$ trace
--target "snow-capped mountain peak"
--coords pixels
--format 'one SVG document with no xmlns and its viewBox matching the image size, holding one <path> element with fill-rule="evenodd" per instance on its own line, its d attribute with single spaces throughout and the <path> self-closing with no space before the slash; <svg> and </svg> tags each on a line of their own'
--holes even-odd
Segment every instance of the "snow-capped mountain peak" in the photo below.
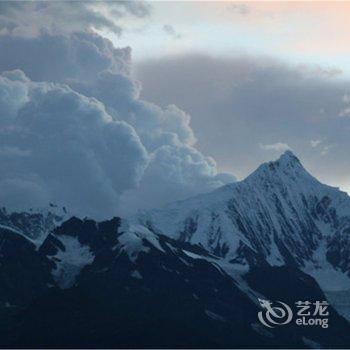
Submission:
<svg viewBox="0 0 350 350">
<path fill-rule="evenodd" d="M 322 266 L 327 269 L 333 269 L 345 276 L 350 289 L 350 281 L 346 275 L 350 270 L 350 241 L 346 233 L 350 228 L 350 197 L 337 189 L 323 184 L 307 172 L 299 160 L 291 151 L 287 151 L 278 160 L 262 164 L 259 168 L 244 180 L 233 184 L 227 185 L 208 194 L 202 195 L 155 210 L 140 214 L 137 218 L 138 222 L 143 224 L 150 229 L 173 238 L 201 245 L 209 251 L 227 260 L 248 268 L 253 265 L 264 263 L 272 265 L 291 265 L 306 269 L 310 272 L 318 270 Z M 340 239 L 344 244 L 341 248 L 336 244 Z"/>
<path fill-rule="evenodd" d="M 298 185 L 304 187 L 307 185 L 314 184 L 314 185 L 319 184 L 318 180 L 311 175 L 304 167 L 301 163 L 299 159 L 294 155 L 292 151 L 287 151 L 281 155 L 279 159 L 265 163 L 259 166 L 251 175 L 247 177 L 244 181 L 249 182 L 253 182 L 265 183 L 270 182 L 271 184 L 279 182 L 284 182 L 287 186 L 288 182 L 298 183 Z"/>
</svg>

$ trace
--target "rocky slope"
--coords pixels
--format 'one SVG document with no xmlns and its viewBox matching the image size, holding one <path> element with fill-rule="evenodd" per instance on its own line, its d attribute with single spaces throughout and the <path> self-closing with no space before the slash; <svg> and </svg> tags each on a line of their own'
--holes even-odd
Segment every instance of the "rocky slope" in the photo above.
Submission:
<svg viewBox="0 0 350 350">
<path fill-rule="evenodd" d="M 324 347 L 343 348 L 350 344 L 350 324 L 330 307 L 329 323 L 333 326 L 326 329 L 318 327 L 299 327 L 292 323 L 280 328 L 266 328 L 256 319 L 260 308 L 258 298 L 281 300 L 292 305 L 299 300 L 325 300 L 326 298 L 314 279 L 294 267 L 256 266 L 243 276 L 232 274 L 221 258 L 209 253 L 202 247 L 150 232 L 141 226 L 132 227 L 118 218 L 98 223 L 92 220 L 71 218 L 49 234 L 39 250 L 23 236 L 1 229 L 0 236 L 2 243 L 0 262 L 0 348 L 200 348 L 304 348 L 320 344 Z"/>
</svg>

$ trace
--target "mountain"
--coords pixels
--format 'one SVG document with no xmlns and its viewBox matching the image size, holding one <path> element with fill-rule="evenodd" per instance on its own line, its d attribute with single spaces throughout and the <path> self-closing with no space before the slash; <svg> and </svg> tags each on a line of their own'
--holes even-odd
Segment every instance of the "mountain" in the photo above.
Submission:
<svg viewBox="0 0 350 350">
<path fill-rule="evenodd" d="M 244 181 L 223 187 L 213 192 L 170 205 L 162 209 L 143 212 L 130 219 L 115 218 L 102 222 L 71 217 L 65 209 L 60 217 L 58 208 L 37 213 L 9 213 L 3 208 L 0 220 L 0 348 L 321 348 L 347 348 L 350 344 L 350 323 L 329 305 L 329 327 L 299 326 L 294 322 L 270 328 L 259 321 L 258 315 L 262 310 L 261 299 L 285 303 L 291 307 L 300 301 L 317 302 L 327 300 L 333 302 L 327 293 L 330 288 L 346 291 L 349 272 L 348 256 L 349 197 L 335 188 L 323 185 L 307 173 L 295 156 L 288 151 L 278 161 L 264 164 Z"/>
<path fill-rule="evenodd" d="M 25 237 L 35 245 L 40 246 L 52 229 L 53 229 L 62 222 L 69 217 L 69 215 L 65 207 L 61 208 L 51 203 L 48 208 L 42 209 L 31 209 L 27 212 L 8 212 L 5 207 L 0 208 L 0 229 L 12 231 Z"/>
<path fill-rule="evenodd" d="M 232 263 L 238 269 L 246 271 L 255 265 L 288 266 L 297 267 L 315 277 L 324 290 L 350 289 L 350 198 L 347 193 L 321 183 L 307 172 L 293 152 L 287 151 L 276 161 L 263 164 L 252 174 L 242 181 L 225 186 L 211 193 L 202 195 L 169 205 L 165 208 L 139 214 L 134 220 L 155 232 L 167 235 L 174 239 L 200 245 L 210 252 Z"/>
</svg>

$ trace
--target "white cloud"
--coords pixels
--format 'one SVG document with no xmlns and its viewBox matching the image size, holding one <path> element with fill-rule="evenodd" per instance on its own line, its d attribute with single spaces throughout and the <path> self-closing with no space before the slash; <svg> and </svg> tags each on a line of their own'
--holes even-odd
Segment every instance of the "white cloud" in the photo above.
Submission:
<svg viewBox="0 0 350 350">
<path fill-rule="evenodd" d="M 272 151 L 283 152 L 289 150 L 291 150 L 291 148 L 288 144 L 279 142 L 272 144 L 260 144 L 259 147 L 263 150 L 268 151 Z"/>
<path fill-rule="evenodd" d="M 350 107 L 348 108 L 346 108 L 340 111 L 338 115 L 340 117 L 346 118 L 350 118 Z"/>
<path fill-rule="evenodd" d="M 322 157 L 323 156 L 327 155 L 330 151 L 332 149 L 337 145 L 331 144 L 330 145 L 326 145 L 322 148 L 321 153 Z"/>
<path fill-rule="evenodd" d="M 337 146 L 334 144 L 325 144 L 325 141 L 323 141 L 319 139 L 309 141 L 312 148 L 318 148 L 316 149 L 320 150 L 320 155 L 322 156 L 326 156 L 330 151 L 332 149 Z"/>
<path fill-rule="evenodd" d="M 339 113 L 338 114 L 339 117 L 344 118 L 350 118 L 350 107 L 348 106 L 344 107 L 346 108 L 341 109 Z M 350 103 L 350 96 L 349 94 L 345 94 L 342 98 L 343 105 L 344 104 L 349 105 Z"/>
<path fill-rule="evenodd" d="M 343 102 L 346 103 L 350 103 L 350 95 L 349 94 L 345 94 L 342 99 Z"/>
<path fill-rule="evenodd" d="M 311 140 L 310 143 L 311 147 L 314 148 L 318 147 L 322 142 L 321 140 L 317 139 L 313 140 Z"/>
<path fill-rule="evenodd" d="M 196 194 L 209 191 L 228 183 L 235 181 L 235 177 L 229 174 L 218 174 L 216 168 L 216 162 L 210 157 L 205 157 L 194 148 L 184 145 L 176 146 L 166 145 L 157 149 L 151 156 L 150 162 L 138 188 L 125 193 L 122 198 L 120 211 L 129 215 L 128 208 L 137 207 L 141 209 L 149 209 L 156 206 L 160 203 L 164 204 L 176 200 L 187 198 Z"/>
</svg>

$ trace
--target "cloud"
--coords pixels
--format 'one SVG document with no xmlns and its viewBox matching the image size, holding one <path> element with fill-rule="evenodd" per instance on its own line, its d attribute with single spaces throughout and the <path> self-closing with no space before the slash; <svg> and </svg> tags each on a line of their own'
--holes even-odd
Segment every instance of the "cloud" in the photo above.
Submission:
<svg viewBox="0 0 350 350">
<path fill-rule="evenodd" d="M 82 77 L 86 80 L 93 80 L 101 71 L 106 70 L 113 72 L 120 72 L 127 73 L 130 67 L 131 53 L 131 48 L 116 49 L 111 42 L 94 33 L 82 32 L 69 34 L 69 36 L 61 34 L 52 34 L 44 33 L 35 37 L 26 37 L 7 34 L 0 36 L 0 71 L 14 70 L 20 67 L 30 79 L 37 81 L 64 82 L 75 80 L 79 81 Z"/>
<path fill-rule="evenodd" d="M 350 118 L 350 107 L 348 108 L 346 108 L 340 111 L 338 115 L 339 117 L 346 118 Z"/>
<path fill-rule="evenodd" d="M 267 151 L 271 151 L 284 152 L 288 150 L 291 150 L 291 148 L 288 144 L 279 142 L 273 144 L 269 144 L 263 145 L 265 144 L 260 144 L 259 147 L 263 150 Z"/>
<path fill-rule="evenodd" d="M 227 8 L 229 12 L 237 13 L 241 15 L 248 15 L 251 11 L 250 7 L 246 4 L 242 3 L 233 3 L 229 5 L 228 4 Z"/>
<path fill-rule="evenodd" d="M 133 15 L 133 16 L 142 18 L 145 17 L 150 16 L 152 11 L 152 7 L 150 3 L 142 0 L 135 1 L 131 1 L 125 0 L 126 1 L 119 0 L 117 1 L 95 2 L 100 5 L 106 6 L 113 16 L 121 16 L 125 15 L 125 12 Z"/>
<path fill-rule="evenodd" d="M 13 91 L 13 96 L 8 96 L 16 105 L 17 114 L 3 112 L 11 118 L 1 118 L 0 159 L 3 169 L 0 175 L 0 189 L 1 197 L 8 205 L 18 207 L 28 207 L 28 205 L 43 205 L 41 199 L 69 207 L 73 212 L 82 215 L 111 215 L 118 204 L 119 195 L 124 191 L 138 185 L 147 163 L 148 155 L 133 128 L 124 122 L 114 120 L 107 114 L 103 105 L 96 100 L 80 95 L 66 86 L 49 83 L 36 83 L 23 78 L 23 74 L 17 71 L 17 75 L 6 73 L 0 76 L 0 91 Z M 26 101 L 15 99 L 18 89 L 26 90 Z M 38 196 L 32 194 L 38 191 Z M 11 104 L 10 112 L 14 109 Z"/>
<path fill-rule="evenodd" d="M 322 142 L 321 140 L 317 139 L 315 140 L 311 140 L 310 143 L 311 147 L 314 148 L 318 147 Z"/>
<path fill-rule="evenodd" d="M 191 55 L 173 56 L 141 62 L 137 68 L 137 76 L 144 87 L 140 97 L 161 105 L 174 104 L 191 114 L 191 126 L 197 140 L 196 147 L 205 154 L 210 154 L 216 161 L 220 170 L 233 171 L 240 178 L 245 177 L 261 163 L 270 160 L 271 155 L 256 145 L 270 145 L 278 141 L 285 143 L 305 161 L 311 171 L 323 181 L 335 185 L 348 187 L 350 168 L 347 151 L 350 146 L 349 132 L 350 128 L 349 118 L 338 118 L 339 111 L 349 107 L 343 96 L 348 95 L 350 90 L 350 81 L 344 77 L 338 77 L 324 72 L 324 69 L 286 64 L 282 62 L 262 57 L 236 55 L 229 58 L 193 54 Z M 327 140 L 327 144 L 321 145 L 316 148 L 310 147 L 310 140 Z M 337 145 L 324 151 L 325 155 L 321 156 L 322 146 Z"/>
<path fill-rule="evenodd" d="M 218 172 L 215 161 L 196 149 L 196 138 L 192 129 L 190 116 L 174 104 L 161 107 L 140 98 L 141 84 L 131 77 L 130 48 L 116 49 L 108 40 L 90 32 L 64 34 L 50 34 L 46 32 L 34 37 L 6 34 L 0 37 L 0 51 L 6 53 L 0 57 L 0 105 L 0 161 L 5 170 L 0 173 L 0 195 L 3 205 L 24 209 L 33 206 L 44 206 L 51 202 L 67 207 L 71 213 L 83 216 L 103 217 L 131 213 L 138 209 L 162 205 L 168 202 L 210 190 L 235 180 L 232 175 Z"/>
<path fill-rule="evenodd" d="M 163 26 L 163 31 L 168 35 L 172 37 L 172 38 L 179 39 L 183 36 L 182 35 L 178 33 L 172 25 L 167 24 Z"/>
<path fill-rule="evenodd" d="M 339 111 L 338 116 L 342 118 L 350 118 L 350 107 L 346 106 L 348 107 L 343 108 Z M 346 94 L 342 97 L 342 100 L 343 104 L 349 105 L 350 103 L 350 95 Z"/>
<path fill-rule="evenodd" d="M 129 16 L 144 17 L 150 15 L 150 5 L 142 1 L 133 2 L 121 1 L 109 1 L 105 2 L 95 1 L 2 1 L 0 4 L 0 31 L 7 33 L 29 36 L 33 36 L 37 35 L 44 30 L 51 33 L 68 33 L 90 29 L 94 29 L 101 30 L 106 29 L 120 35 L 122 31 L 121 26 L 117 23 L 120 18 Z M 107 15 L 110 12 L 112 16 Z"/>
<path fill-rule="evenodd" d="M 162 109 L 156 105 L 140 99 L 139 98 L 141 87 L 139 83 L 132 80 L 124 74 L 105 71 L 98 74 L 95 81 L 86 81 L 72 82 L 71 86 L 76 90 L 87 96 L 94 97 L 103 102 L 110 114 L 116 118 L 121 118 L 134 127 L 146 148 L 151 152 L 164 145 L 170 144 L 173 145 L 184 144 L 192 146 L 197 141 L 190 126 L 190 116 L 174 105 L 169 105 Z"/>
<path fill-rule="evenodd" d="M 350 103 L 350 95 L 349 94 L 345 94 L 342 99 L 343 102 L 346 103 Z"/>
<path fill-rule="evenodd" d="M 160 203 L 168 203 L 172 201 L 187 198 L 200 193 L 207 192 L 228 183 L 235 182 L 236 178 L 232 174 L 217 173 L 215 161 L 210 157 L 206 157 L 197 150 L 189 146 L 183 145 L 176 146 L 172 145 L 164 145 L 156 150 L 152 155 L 148 166 L 138 188 L 124 193 L 122 203 L 124 207 L 119 208 L 122 213 L 129 214 L 129 208 L 136 208 L 149 209 L 156 206 Z"/>
<path fill-rule="evenodd" d="M 321 153 L 322 157 L 323 156 L 327 155 L 330 151 L 332 149 L 337 146 L 334 144 L 330 144 L 332 145 L 326 145 L 322 148 Z"/>
<path fill-rule="evenodd" d="M 320 151 L 320 155 L 323 156 L 325 156 L 329 154 L 331 150 L 337 146 L 337 144 L 325 144 L 325 141 L 319 139 L 315 139 L 310 141 L 310 144 L 313 149 L 316 149 Z"/>
<path fill-rule="evenodd" d="M 15 146 L 13 147 L 3 146 L 5 147 L 0 148 L 0 157 L 27 157 L 31 155 L 31 151 L 29 150 L 23 150 Z"/>
</svg>

